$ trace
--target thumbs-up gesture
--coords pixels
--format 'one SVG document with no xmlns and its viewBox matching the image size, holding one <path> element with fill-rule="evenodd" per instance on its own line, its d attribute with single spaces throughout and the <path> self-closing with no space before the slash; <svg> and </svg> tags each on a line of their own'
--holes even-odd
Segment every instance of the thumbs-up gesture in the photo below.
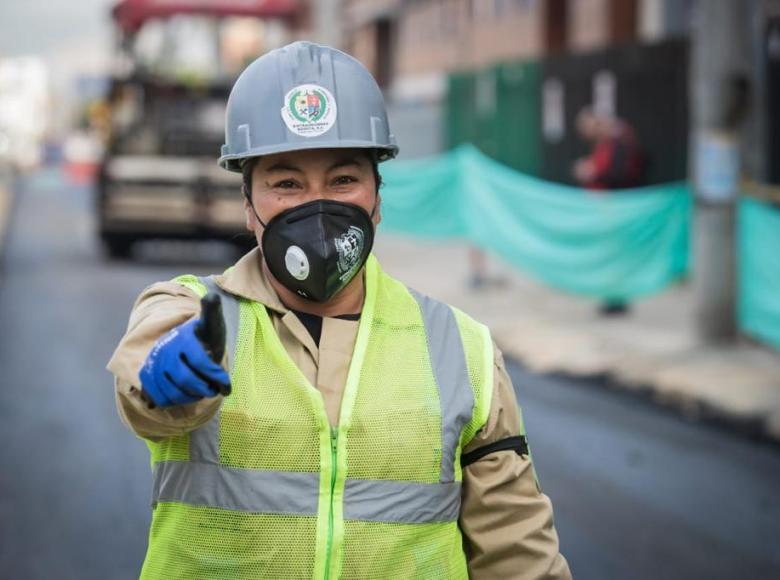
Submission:
<svg viewBox="0 0 780 580">
<path fill-rule="evenodd" d="M 219 394 L 229 395 L 231 391 L 230 377 L 220 364 L 225 351 L 225 327 L 219 296 L 210 294 L 201 299 L 201 318 L 189 321 L 174 328 L 156 342 L 140 371 L 140 378 L 145 396 L 154 406 L 163 407 L 191 403 L 206 397 L 213 397 Z"/>
</svg>

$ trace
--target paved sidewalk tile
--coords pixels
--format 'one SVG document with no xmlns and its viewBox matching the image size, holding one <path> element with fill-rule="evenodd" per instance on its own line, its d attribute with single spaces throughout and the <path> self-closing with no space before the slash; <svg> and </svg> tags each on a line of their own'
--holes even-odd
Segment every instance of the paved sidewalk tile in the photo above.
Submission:
<svg viewBox="0 0 780 580">
<path fill-rule="evenodd" d="M 704 412 L 740 422 L 760 423 L 769 435 L 780 440 L 780 352 L 743 340 L 732 346 L 714 346 L 703 343 L 696 333 L 692 289 L 684 283 L 674 285 L 662 293 L 633 304 L 629 315 L 606 318 L 598 314 L 596 301 L 562 293 L 539 284 L 496 259 L 490 257 L 488 271 L 497 281 L 477 291 L 469 289 L 468 245 L 461 243 L 432 243 L 380 232 L 375 250 L 386 270 L 418 290 L 455 305 L 490 327 L 496 341 L 506 354 L 520 360 L 531 369 L 542 372 L 563 372 L 582 376 L 607 375 L 626 388 L 649 389 L 655 399 L 693 414 Z"/>
</svg>

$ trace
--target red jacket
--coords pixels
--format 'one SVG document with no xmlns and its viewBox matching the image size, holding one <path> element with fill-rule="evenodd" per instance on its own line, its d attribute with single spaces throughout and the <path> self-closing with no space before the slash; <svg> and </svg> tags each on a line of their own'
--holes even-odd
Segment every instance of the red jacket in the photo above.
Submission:
<svg viewBox="0 0 780 580">
<path fill-rule="evenodd" d="M 585 188 L 600 190 L 608 190 L 635 187 L 641 184 L 643 164 L 641 152 L 631 129 L 625 127 L 617 134 L 597 142 L 591 154 L 588 158 L 595 168 L 595 175 L 589 182 L 585 183 Z"/>
</svg>

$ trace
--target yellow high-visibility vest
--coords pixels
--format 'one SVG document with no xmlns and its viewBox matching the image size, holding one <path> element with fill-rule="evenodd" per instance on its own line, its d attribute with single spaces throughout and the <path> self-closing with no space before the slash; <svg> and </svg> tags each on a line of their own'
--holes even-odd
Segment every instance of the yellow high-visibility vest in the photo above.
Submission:
<svg viewBox="0 0 780 580">
<path fill-rule="evenodd" d="M 227 329 L 232 394 L 225 398 L 217 415 L 204 426 L 185 435 L 149 442 L 153 469 L 153 515 L 142 579 L 305 579 L 468 578 L 458 521 L 461 493 L 461 450 L 487 421 L 493 384 L 493 349 L 488 329 L 458 310 L 416 293 L 382 272 L 372 255 L 367 263 L 365 300 L 341 406 L 338 428 L 330 428 L 321 393 L 310 384 L 285 351 L 262 304 L 226 294 L 212 280 L 186 276 L 175 279 L 203 296 L 209 289 L 221 293 Z"/>
</svg>

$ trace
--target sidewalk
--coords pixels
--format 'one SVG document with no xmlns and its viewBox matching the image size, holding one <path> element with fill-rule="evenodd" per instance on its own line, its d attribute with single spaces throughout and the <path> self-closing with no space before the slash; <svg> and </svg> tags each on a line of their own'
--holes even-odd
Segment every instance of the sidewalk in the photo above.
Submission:
<svg viewBox="0 0 780 580">
<path fill-rule="evenodd" d="M 633 306 L 629 315 L 611 318 L 599 317 L 595 301 L 564 294 L 541 285 L 494 259 L 490 259 L 488 271 L 505 279 L 505 284 L 476 291 L 468 289 L 468 250 L 465 244 L 424 242 L 381 232 L 377 240 L 376 252 L 385 269 L 416 289 L 458 307 L 489 326 L 497 343 L 505 354 L 540 372 L 559 372 L 581 376 L 605 375 L 625 389 L 647 391 L 656 402 L 678 408 L 691 417 L 705 416 L 728 421 L 763 433 L 780 443 L 780 353 L 744 340 L 730 347 L 705 345 L 695 333 L 692 290 L 689 285 L 681 284 Z"/>
</svg>

